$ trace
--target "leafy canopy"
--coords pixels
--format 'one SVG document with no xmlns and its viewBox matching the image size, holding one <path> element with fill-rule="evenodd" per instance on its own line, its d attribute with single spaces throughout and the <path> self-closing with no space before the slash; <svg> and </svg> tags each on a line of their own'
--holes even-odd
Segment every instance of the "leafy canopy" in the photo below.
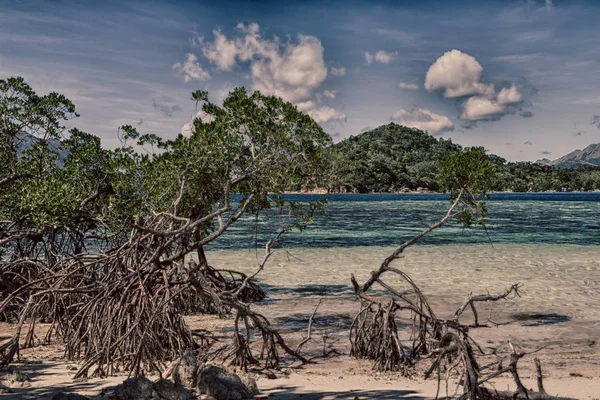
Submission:
<svg viewBox="0 0 600 400">
<path fill-rule="evenodd" d="M 478 224 L 483 224 L 487 211 L 484 199 L 488 199 L 488 193 L 491 189 L 495 176 L 495 167 L 488 157 L 483 147 L 471 147 L 455 153 L 439 161 L 438 181 L 441 188 L 450 192 L 450 202 L 459 201 L 460 211 L 457 221 L 467 227 L 471 226 L 476 218 Z"/>
</svg>

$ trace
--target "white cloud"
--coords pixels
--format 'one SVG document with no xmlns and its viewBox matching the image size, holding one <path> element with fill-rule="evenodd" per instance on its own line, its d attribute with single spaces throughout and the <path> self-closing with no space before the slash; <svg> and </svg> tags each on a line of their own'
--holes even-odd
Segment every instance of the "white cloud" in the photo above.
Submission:
<svg viewBox="0 0 600 400">
<path fill-rule="evenodd" d="M 523 96 L 519 91 L 517 86 L 514 84 L 508 88 L 504 88 L 493 98 L 481 96 L 474 96 L 469 98 L 463 105 L 463 111 L 460 117 L 460 119 L 473 121 L 497 118 L 507 113 L 508 110 L 508 106 L 517 104 L 523 101 Z"/>
<path fill-rule="evenodd" d="M 196 113 L 196 114 L 191 121 L 183 125 L 181 129 L 181 134 L 186 137 L 190 138 L 192 134 L 193 122 L 194 120 L 199 119 L 206 123 L 212 122 L 214 120 L 214 116 L 206 113 L 201 110 Z"/>
<path fill-rule="evenodd" d="M 192 133 L 192 123 L 190 122 L 185 124 L 184 124 L 181 129 L 181 133 L 183 136 L 188 138 L 191 137 Z"/>
<path fill-rule="evenodd" d="M 437 134 L 446 131 L 450 131 L 454 130 L 454 125 L 450 119 L 443 115 L 435 113 L 427 109 L 419 107 L 414 107 L 410 109 L 401 109 L 392 114 L 391 119 L 398 121 L 402 125 L 417 128 L 428 132 L 432 134 Z"/>
<path fill-rule="evenodd" d="M 295 103 L 299 110 L 310 115 L 319 123 L 346 120 L 346 114 L 327 105 L 321 106 L 316 105 L 324 97 L 331 99 L 335 98 L 335 91 L 325 90 L 322 95 L 316 91 L 326 79 L 328 71 L 324 61 L 324 49 L 319 39 L 313 36 L 299 35 L 296 42 L 281 42 L 279 38 L 267 39 L 262 37 L 259 25 L 254 23 L 248 25 L 238 24 L 236 34 L 230 39 L 218 30 L 213 31 L 214 37 L 212 42 L 202 41 L 202 51 L 205 56 L 217 70 L 230 70 L 240 63 L 249 63 L 252 89 L 261 91 L 263 94 L 280 96 L 283 100 Z M 343 67 L 329 69 L 332 75 L 341 76 L 347 71 Z"/>
<path fill-rule="evenodd" d="M 323 83 L 327 75 L 327 71 L 323 59 L 323 48 L 320 41 L 316 38 L 311 36 L 299 36 L 299 45 L 287 45 L 283 54 L 274 53 L 268 58 L 255 61 L 251 67 L 252 76 L 254 81 L 254 88 L 266 93 L 281 96 L 284 100 L 294 102 L 303 100 L 311 96 L 314 90 Z"/>
<path fill-rule="evenodd" d="M 395 52 L 393 53 L 387 52 L 383 50 L 379 50 L 374 54 L 372 54 L 368 52 L 365 52 L 364 57 L 365 55 L 365 60 L 367 64 L 372 64 L 374 61 L 379 63 L 388 64 L 392 61 L 393 57 L 397 55 L 399 53 Z"/>
<path fill-rule="evenodd" d="M 335 99 L 337 92 L 334 90 L 326 90 L 323 92 L 323 96 L 324 96 L 331 99 Z"/>
<path fill-rule="evenodd" d="M 281 96 L 284 100 L 294 102 L 303 101 L 311 97 L 315 89 L 325 81 L 327 72 L 323 57 L 324 50 L 319 39 L 313 36 L 299 35 L 297 43 L 280 43 L 279 38 L 275 37 L 271 40 L 261 37 L 260 28 L 257 24 L 237 24 L 238 36 L 230 40 L 218 30 L 213 31 L 215 38 L 213 42 L 205 42 L 202 48 L 203 53 L 217 69 L 229 70 L 240 62 L 250 62 L 250 69 L 254 90 L 259 90 L 265 94 Z"/>
<path fill-rule="evenodd" d="M 521 93 L 520 94 L 517 87 L 514 83 L 510 88 L 503 88 L 497 96 L 498 103 L 502 105 L 506 105 L 518 103 L 522 101 L 523 97 Z"/>
<path fill-rule="evenodd" d="M 227 97 L 231 91 L 235 89 L 233 86 L 227 85 L 214 92 L 214 96 L 215 100 L 219 103 L 223 103 L 223 102 Z"/>
<path fill-rule="evenodd" d="M 398 84 L 398 88 L 408 90 L 419 90 L 419 85 L 412 83 L 401 82 Z"/>
<path fill-rule="evenodd" d="M 473 96 L 466 101 L 463 107 L 463 112 L 460 117 L 461 119 L 474 121 L 475 120 L 482 120 L 497 117 L 505 113 L 505 106 L 494 100 L 480 96 Z"/>
<path fill-rule="evenodd" d="M 552 30 L 541 30 L 539 31 L 520 32 L 515 36 L 518 40 L 526 42 L 538 42 L 547 40 L 552 37 Z"/>
<path fill-rule="evenodd" d="M 445 53 L 432 64 L 426 74 L 425 87 L 427 91 L 443 90 L 446 98 L 468 97 L 462 105 L 463 110 L 459 118 L 463 120 L 472 121 L 491 119 L 496 119 L 507 113 L 514 113 L 516 108 L 511 106 L 523 102 L 523 96 L 518 87 L 514 84 L 509 87 L 501 89 L 497 94 L 493 84 L 486 84 L 481 81 L 483 66 L 472 56 L 455 49 Z M 509 60 L 505 58 L 500 60 L 504 61 Z"/>
<path fill-rule="evenodd" d="M 347 117 L 346 118 L 346 114 L 333 108 L 329 106 L 324 106 L 319 108 L 315 108 L 307 112 L 317 123 L 324 123 L 332 121 L 345 121 Z"/>
<path fill-rule="evenodd" d="M 315 102 L 311 100 L 306 101 L 297 103 L 296 104 L 299 111 L 305 112 L 315 108 L 316 106 Z"/>
<path fill-rule="evenodd" d="M 330 73 L 334 76 L 344 76 L 346 73 L 346 68 L 344 67 L 334 68 L 336 67 L 331 67 L 330 69 Z"/>
<path fill-rule="evenodd" d="M 197 56 L 189 52 L 186 57 L 186 61 L 182 64 L 178 62 L 173 65 L 172 68 L 177 71 L 184 76 L 184 81 L 188 82 L 192 80 L 206 80 L 211 78 L 210 73 L 202 68 L 202 67 L 198 62 Z"/>
<path fill-rule="evenodd" d="M 219 30 L 212 30 L 215 37 L 214 42 L 205 44 L 202 48 L 202 52 L 206 58 L 220 70 L 231 70 L 236 64 L 236 57 L 238 54 L 238 49 L 236 43 L 227 39 Z"/>
<path fill-rule="evenodd" d="M 455 49 L 446 52 L 431 65 L 426 74 L 425 85 L 425 89 L 429 91 L 444 90 L 444 96 L 448 98 L 460 97 L 474 95 L 493 96 L 494 92 L 493 84 L 487 85 L 481 82 L 482 67 L 480 63 L 472 56 Z"/>
</svg>

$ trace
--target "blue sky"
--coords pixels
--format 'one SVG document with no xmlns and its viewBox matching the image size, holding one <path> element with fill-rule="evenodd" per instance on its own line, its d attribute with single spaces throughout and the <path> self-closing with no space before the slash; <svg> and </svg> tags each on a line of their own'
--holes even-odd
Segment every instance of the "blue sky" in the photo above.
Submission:
<svg viewBox="0 0 600 400">
<path fill-rule="evenodd" d="M 422 128 L 466 146 L 481 145 L 510 160 L 533 160 L 558 157 L 570 151 L 600 141 L 600 127 L 591 123 L 600 112 L 600 31 L 598 24 L 600 2 L 568 1 L 475 1 L 363 2 L 331 1 L 283 2 L 217 1 L 129 2 L 0 0 L 0 78 L 21 75 L 39 92 L 58 91 L 73 99 L 81 116 L 72 124 L 100 136 L 107 147 L 117 145 L 117 126 L 130 123 L 143 132 L 153 132 L 170 139 L 183 130 L 193 116 L 194 105 L 189 99 L 191 91 L 205 88 L 218 103 L 232 87 L 242 86 L 282 96 L 313 116 L 337 140 L 392 121 Z"/>
</svg>

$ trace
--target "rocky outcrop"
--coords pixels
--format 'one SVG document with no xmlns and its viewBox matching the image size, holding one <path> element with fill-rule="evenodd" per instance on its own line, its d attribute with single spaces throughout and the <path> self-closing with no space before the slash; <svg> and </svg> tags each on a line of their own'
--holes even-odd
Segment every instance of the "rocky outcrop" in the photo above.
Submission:
<svg viewBox="0 0 600 400">
<path fill-rule="evenodd" d="M 172 373 L 172 376 L 175 383 L 180 385 L 189 389 L 195 389 L 197 385 L 197 379 L 199 368 L 197 359 L 191 351 L 187 351 L 183 356 L 174 369 Z"/>
<path fill-rule="evenodd" d="M 191 400 L 195 398 L 195 397 L 191 391 L 179 384 L 177 384 L 170 380 L 164 379 L 157 382 L 152 386 L 157 395 L 159 396 L 158 399 L 171 400 Z"/>
<path fill-rule="evenodd" d="M 112 400 L 191 400 L 195 398 L 189 390 L 168 380 L 161 380 L 155 383 L 144 377 L 135 377 L 127 380 L 122 384 L 115 387 L 113 393 L 109 398 Z"/>
<path fill-rule="evenodd" d="M 253 379 L 249 377 L 245 377 L 246 383 L 237 375 L 228 371 L 223 367 L 212 365 L 206 365 L 201 367 L 198 376 L 198 388 L 202 394 L 206 394 L 213 397 L 218 400 L 240 400 L 253 398 L 258 392 L 256 385 Z"/>
</svg>

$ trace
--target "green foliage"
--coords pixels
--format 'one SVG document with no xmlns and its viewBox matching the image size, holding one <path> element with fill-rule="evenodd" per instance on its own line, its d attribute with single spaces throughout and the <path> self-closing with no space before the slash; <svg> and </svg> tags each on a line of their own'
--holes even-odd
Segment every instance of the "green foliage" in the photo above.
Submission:
<svg viewBox="0 0 600 400">
<path fill-rule="evenodd" d="M 353 137 L 343 140 L 332 147 L 328 165 L 325 169 L 328 173 L 328 180 L 321 185 L 332 191 L 368 193 L 373 192 L 394 192 L 423 188 L 432 191 L 441 191 L 437 177 L 439 160 L 459 151 L 461 147 L 455 144 L 451 140 L 437 139 L 420 130 L 391 123 Z M 600 189 L 599 167 L 585 166 L 574 169 L 554 167 L 528 162 L 508 162 L 503 158 L 490 153 L 487 158 L 496 168 L 497 172 L 490 184 L 489 190 L 498 191 L 584 191 Z"/>
<path fill-rule="evenodd" d="M 422 187 L 431 190 L 439 190 L 435 179 L 437 172 L 436 160 L 459 150 L 460 147 L 449 140 L 437 139 L 420 130 L 391 123 L 370 131 L 342 141 L 334 145 L 332 150 L 337 155 L 339 168 L 333 187 L 337 186 L 338 190 L 363 193 L 372 192 L 392 192 L 408 189 L 412 190 Z"/>
<path fill-rule="evenodd" d="M 487 211 L 485 201 L 495 179 L 496 168 L 487 155 L 483 147 L 471 147 L 455 153 L 439 161 L 439 169 L 438 180 L 440 187 L 450 193 L 450 201 L 454 202 L 458 199 L 461 210 L 457 218 L 459 223 L 466 227 L 470 227 L 476 219 L 478 224 L 483 224 Z"/>
<path fill-rule="evenodd" d="M 566 168 L 551 166 L 528 162 L 515 162 L 507 163 L 505 162 L 497 165 L 498 174 L 497 179 L 493 186 L 495 191 L 509 190 L 517 192 L 523 192 L 532 191 L 536 192 L 549 191 L 590 191 L 600 189 L 600 167 L 590 166 L 580 166 L 577 168 Z"/>
<path fill-rule="evenodd" d="M 40 173 L 53 167 L 56 162 L 56 149 L 52 149 L 48 143 L 59 138 L 64 130 L 64 122 L 77 116 L 74 104 L 64 96 L 53 92 L 40 97 L 21 77 L 0 80 L 0 130 L 0 178 L 11 175 Z M 17 149 L 26 139 L 32 144 L 23 154 L 18 154 Z"/>
<path fill-rule="evenodd" d="M 455 153 L 439 161 L 439 168 L 438 181 L 442 189 L 450 192 L 452 196 L 456 196 L 458 192 L 467 190 L 477 196 L 483 196 L 491 189 L 494 178 L 495 170 L 494 164 L 490 160 L 483 147 L 472 147 Z"/>
<path fill-rule="evenodd" d="M 138 132 L 132 125 L 122 126 L 118 132 L 122 146 L 114 150 L 103 149 L 99 137 L 74 129 L 70 130 L 67 139 L 61 139 L 65 121 L 76 116 L 74 105 L 63 96 L 55 93 L 40 97 L 19 77 L 0 82 L 0 111 L 4 124 L 2 129 L 0 155 L 3 161 L 0 173 L 0 183 L 11 186 L 0 193 L 0 220 L 9 221 L 0 228 L 0 240 L 9 233 L 10 221 L 16 221 L 23 230 L 36 230 L 36 241 L 48 237 L 77 236 L 80 251 L 87 237 L 108 239 L 107 246 L 117 246 L 125 240 L 132 226 L 157 213 L 172 213 L 177 217 L 198 220 L 220 208 L 235 213 L 230 201 L 235 198 L 244 212 L 254 214 L 276 208 L 280 215 L 287 215 L 285 230 L 294 228 L 303 229 L 323 203 L 305 204 L 289 203 L 274 195 L 289 189 L 314 186 L 323 181 L 323 166 L 328 164 L 327 151 L 332 139 L 310 117 L 302 113 L 293 105 L 273 96 L 264 96 L 260 92 L 248 93 L 243 87 L 232 91 L 221 106 L 208 102 L 208 93 L 199 90 L 191 95 L 197 106 L 201 105 L 205 119 L 196 118 L 192 122 L 192 133 L 190 137 L 179 135 L 173 140 L 164 140 L 155 134 Z M 215 233 L 218 226 L 216 219 L 210 219 L 199 227 L 193 240 L 201 240 Z M 21 153 L 18 140 L 24 137 L 33 143 L 27 151 Z M 60 159 L 56 146 L 48 146 L 52 138 L 67 156 Z"/>
</svg>

